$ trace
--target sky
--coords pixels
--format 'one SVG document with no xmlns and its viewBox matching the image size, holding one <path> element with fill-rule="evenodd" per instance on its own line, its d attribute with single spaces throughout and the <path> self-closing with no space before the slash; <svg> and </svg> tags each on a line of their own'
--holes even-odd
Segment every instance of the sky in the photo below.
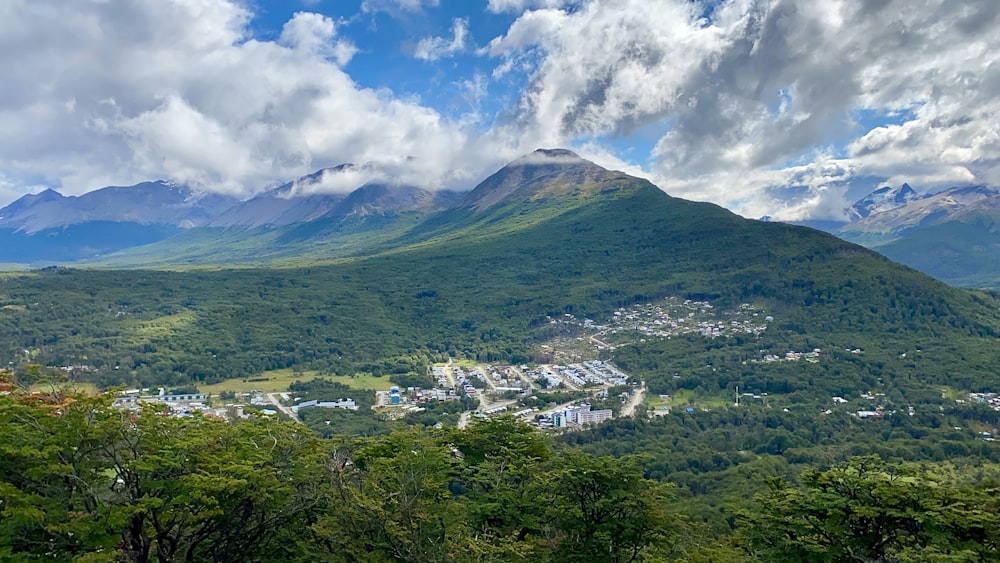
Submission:
<svg viewBox="0 0 1000 563">
<path fill-rule="evenodd" d="M 0 205 L 49 187 L 71 196 L 104 186 L 163 178 L 204 190 L 247 196 L 314 171 L 346 162 L 365 164 L 363 181 L 388 181 L 430 188 L 468 189 L 508 162 L 537 148 L 568 148 L 599 164 L 647 178 L 673 196 L 717 203 L 750 218 L 768 215 L 781 220 L 840 219 L 847 205 L 879 186 L 908 183 L 921 193 L 971 183 L 1000 187 L 1000 6 L 996 0 L 449 0 L 3 0 L 0 9 Z"/>
</svg>

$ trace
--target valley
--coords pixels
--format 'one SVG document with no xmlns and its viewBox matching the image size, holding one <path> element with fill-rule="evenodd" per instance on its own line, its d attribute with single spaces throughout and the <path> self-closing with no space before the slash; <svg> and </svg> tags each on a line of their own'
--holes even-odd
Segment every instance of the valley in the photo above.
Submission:
<svg viewBox="0 0 1000 563">
<path fill-rule="evenodd" d="M 175 424 L 178 434 L 249 432 L 254 442 L 285 440 L 302 464 L 316 454 L 330 483 L 356 470 L 391 480 L 411 461 L 406 452 L 425 452 L 445 483 L 482 469 L 473 439 L 504 448 L 531 442 L 537 457 L 517 458 L 524 468 L 542 467 L 536 487 L 557 507 L 568 466 L 622 468 L 642 477 L 632 483 L 674 491 L 656 504 L 698 530 L 690 548 L 719 549 L 732 538 L 738 510 L 777 479 L 794 480 L 802 471 L 853 464 L 856 456 L 876 455 L 894 464 L 949 464 L 963 475 L 1000 461 L 995 435 L 1000 419 L 989 402 L 1000 386 L 1000 302 L 994 293 L 953 288 L 850 242 L 811 229 L 743 219 L 717 206 L 672 198 L 644 180 L 602 168 L 564 151 L 542 151 L 511 163 L 443 210 L 357 219 L 358 231 L 326 230 L 267 232 L 275 246 L 246 244 L 241 252 L 262 255 L 262 263 L 231 266 L 217 260 L 259 234 L 227 232 L 231 244 L 216 245 L 206 230 L 198 247 L 207 261 L 178 265 L 152 249 L 147 269 L 52 267 L 0 275 L 0 358 L 19 383 L 56 386 L 39 398 L 76 417 L 87 404 L 114 437 L 121 412 L 100 406 L 108 397 L 86 398 L 59 387 L 74 384 L 149 394 L 150 404 L 178 403 L 178 417 L 147 416 L 137 396 L 130 404 L 141 428 Z M 439 497 L 469 510 L 482 510 L 478 489 Z M 340 483 L 360 506 L 374 507 L 384 495 Z M 43 409 L 10 401 L 4 409 Z M 472 545 L 501 549 L 496 539 Z M 272 262 L 267 247 L 286 253 Z M 532 527 L 526 538 L 549 533 Z"/>
</svg>

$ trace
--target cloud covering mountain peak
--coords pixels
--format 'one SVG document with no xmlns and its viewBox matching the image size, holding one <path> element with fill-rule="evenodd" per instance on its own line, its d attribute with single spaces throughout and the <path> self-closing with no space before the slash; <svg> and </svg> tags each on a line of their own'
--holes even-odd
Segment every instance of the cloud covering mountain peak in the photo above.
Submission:
<svg viewBox="0 0 1000 563">
<path fill-rule="evenodd" d="M 649 178 L 674 195 L 717 202 L 747 216 L 773 215 L 776 219 L 833 218 L 876 186 L 907 181 L 932 189 L 964 184 L 1000 185 L 999 102 L 993 94 L 1000 83 L 999 3 L 988 1 L 905 0 L 804 2 L 773 0 L 572 0 L 502 0 L 453 6 L 426 0 L 367 0 L 363 3 L 308 3 L 306 12 L 272 0 L 249 4 L 232 0 L 115 0 L 66 4 L 52 0 L 34 0 L 0 7 L 0 68 L 4 84 L 0 104 L 0 204 L 49 185 L 75 195 L 93 187 L 159 177 L 218 192 L 246 196 L 278 181 L 342 162 L 379 162 L 384 180 L 431 189 L 468 188 L 502 164 L 539 146 L 570 146 L 589 160 Z"/>
</svg>

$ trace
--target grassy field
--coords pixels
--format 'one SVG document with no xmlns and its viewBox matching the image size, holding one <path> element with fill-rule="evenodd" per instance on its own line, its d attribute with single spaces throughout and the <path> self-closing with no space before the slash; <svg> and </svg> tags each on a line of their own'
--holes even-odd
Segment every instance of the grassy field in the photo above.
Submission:
<svg viewBox="0 0 1000 563">
<path fill-rule="evenodd" d="M 69 391 L 74 391 L 89 395 L 95 396 L 99 394 L 99 390 L 95 384 L 82 382 L 60 382 L 58 383 L 38 383 L 31 386 L 29 390 L 33 392 L 47 393 L 62 389 Z"/>
<path fill-rule="evenodd" d="M 712 397 L 696 396 L 691 390 L 681 389 L 670 395 L 669 399 L 660 398 L 660 396 L 652 393 L 647 396 L 646 405 L 650 408 L 655 408 L 659 406 L 666 406 L 672 409 L 680 409 L 691 405 L 697 409 L 715 409 L 724 407 L 732 404 L 723 396 L 710 396 Z"/>
<path fill-rule="evenodd" d="M 217 394 L 225 391 L 232 392 L 247 392 L 256 390 L 266 392 L 283 392 L 288 390 L 289 385 L 297 381 L 307 381 L 315 378 L 321 377 L 342 383 L 354 389 L 388 390 L 392 384 L 387 377 L 377 377 L 369 375 L 347 376 L 334 376 L 321 374 L 315 371 L 306 371 L 296 372 L 291 369 L 283 369 L 265 372 L 261 375 L 245 379 L 232 379 L 216 384 L 199 386 L 199 392 Z"/>
<path fill-rule="evenodd" d="M 26 265 L 17 263 L 6 263 L 0 262 L 0 272 L 18 272 L 27 270 L 30 268 Z"/>
</svg>

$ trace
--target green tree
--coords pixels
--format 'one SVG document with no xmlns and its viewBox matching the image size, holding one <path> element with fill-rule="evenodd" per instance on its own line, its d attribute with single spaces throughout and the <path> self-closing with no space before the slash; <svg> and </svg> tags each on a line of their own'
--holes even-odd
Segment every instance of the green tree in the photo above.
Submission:
<svg viewBox="0 0 1000 563">
<path fill-rule="evenodd" d="M 570 451 L 558 461 L 560 468 L 553 474 L 555 497 L 552 514 L 557 533 L 554 561 L 581 561 L 623 563 L 665 558 L 684 534 L 687 526 L 682 518 L 667 511 L 665 505 L 671 497 L 668 486 L 643 477 L 642 468 L 643 459 L 635 456 L 618 459 L 608 457 L 594 458 L 578 451 Z"/>
<path fill-rule="evenodd" d="M 315 537 L 309 549 L 316 557 L 333 556 L 348 561 L 391 561 L 429 562 L 446 560 L 462 530 L 461 508 L 448 489 L 448 482 L 455 473 L 455 460 L 447 448 L 418 430 L 398 431 L 382 439 L 362 441 L 359 447 L 340 448 L 329 465 L 334 510 L 330 510 L 311 527 Z"/>
<path fill-rule="evenodd" d="M 769 493 L 757 496 L 758 507 L 739 512 L 739 533 L 746 550 L 768 560 L 849 562 L 858 561 L 1000 561 L 1000 515 L 995 491 L 947 481 L 938 474 L 883 462 L 876 456 L 853 459 L 850 463 L 827 471 L 809 469 L 800 477 L 801 487 L 788 484 L 778 479 L 771 480 Z"/>
<path fill-rule="evenodd" d="M 317 505 L 323 457 L 317 438 L 300 426 L 262 422 L 231 425 L 217 419 L 195 417 L 179 420 L 146 409 L 137 414 L 111 407 L 109 398 L 108 397 L 0 398 L 0 471 L 0 548 L 7 559 L 88 557 L 93 560 L 118 558 L 131 561 L 177 561 L 262 560 L 283 550 L 286 540 L 307 523 Z"/>
<path fill-rule="evenodd" d="M 517 542 L 526 542 L 536 547 L 548 528 L 549 508 L 553 495 L 550 477 L 553 455 L 543 436 L 529 426 L 511 416 L 502 416 L 494 419 L 477 421 L 463 431 L 455 431 L 451 439 L 462 459 L 462 469 L 458 482 L 453 485 L 467 500 L 469 525 L 473 532 L 493 541 L 511 537 Z M 537 552 L 531 557 L 540 557 Z"/>
</svg>

